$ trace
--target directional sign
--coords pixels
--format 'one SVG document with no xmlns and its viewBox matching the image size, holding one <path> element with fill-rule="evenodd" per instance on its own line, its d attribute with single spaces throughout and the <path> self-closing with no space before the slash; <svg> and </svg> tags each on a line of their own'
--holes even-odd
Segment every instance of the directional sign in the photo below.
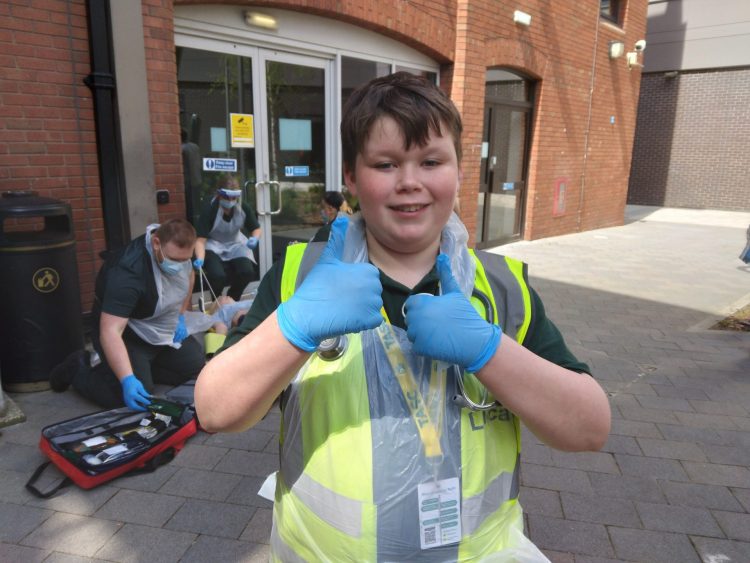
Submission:
<svg viewBox="0 0 750 563">
<path fill-rule="evenodd" d="M 304 177 L 309 176 L 309 166 L 285 166 L 285 177 Z"/>
<path fill-rule="evenodd" d="M 237 172 L 237 159 L 219 158 L 203 158 L 203 170 L 211 172 Z"/>
</svg>

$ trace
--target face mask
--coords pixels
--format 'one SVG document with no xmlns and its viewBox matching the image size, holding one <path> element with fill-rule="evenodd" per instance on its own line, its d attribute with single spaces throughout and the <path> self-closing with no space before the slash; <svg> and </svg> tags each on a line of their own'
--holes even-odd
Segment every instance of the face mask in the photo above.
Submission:
<svg viewBox="0 0 750 563">
<path fill-rule="evenodd" d="M 179 262 L 166 258 L 160 248 L 160 252 L 162 255 L 162 262 L 159 263 L 159 266 L 162 272 L 167 275 L 172 276 L 180 273 L 183 267 L 184 262 Z"/>
<path fill-rule="evenodd" d="M 236 201 L 232 200 L 226 200 L 223 199 L 219 200 L 219 203 L 222 208 L 227 210 L 231 209 L 236 205 Z"/>
<path fill-rule="evenodd" d="M 325 210 L 321 209 L 320 212 L 321 217 L 323 220 L 324 224 L 328 224 L 329 220 L 329 218 Z"/>
</svg>

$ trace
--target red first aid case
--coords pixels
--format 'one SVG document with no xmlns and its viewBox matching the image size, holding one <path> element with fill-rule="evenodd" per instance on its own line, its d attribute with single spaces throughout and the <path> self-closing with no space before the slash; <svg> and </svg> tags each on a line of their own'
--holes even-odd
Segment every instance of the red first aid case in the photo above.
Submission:
<svg viewBox="0 0 750 563">
<path fill-rule="evenodd" d="M 47 426 L 42 430 L 39 447 L 50 460 L 40 465 L 26 484 L 26 488 L 37 497 L 48 498 L 72 482 L 84 489 L 90 489 L 125 474 L 153 471 L 160 465 L 169 462 L 184 445 L 187 439 L 197 432 L 198 426 L 193 406 L 178 402 L 155 398 L 146 412 L 135 411 L 124 407 L 89 414 Z M 67 477 L 45 491 L 39 489 L 38 483 L 45 470 L 50 464 L 54 464 Z"/>
</svg>

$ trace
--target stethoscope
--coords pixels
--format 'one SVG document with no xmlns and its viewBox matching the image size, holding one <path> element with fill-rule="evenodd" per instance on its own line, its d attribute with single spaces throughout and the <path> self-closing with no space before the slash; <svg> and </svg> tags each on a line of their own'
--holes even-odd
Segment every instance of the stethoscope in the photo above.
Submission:
<svg viewBox="0 0 750 563">
<path fill-rule="evenodd" d="M 479 404 L 468 397 L 464 385 L 463 378 L 458 374 L 456 366 L 450 366 L 454 368 L 455 377 L 454 378 L 457 392 L 453 395 L 452 399 L 455 404 L 462 408 L 467 408 L 473 411 L 486 411 L 495 407 L 500 404 L 494 399 L 488 402 L 489 394 L 485 386 L 482 385 L 482 395 Z M 348 345 L 348 340 L 346 335 L 340 335 L 322 341 L 317 350 L 319 357 L 327 361 L 333 361 L 341 357 L 344 353 Z M 476 298 L 483 306 L 485 310 L 485 317 L 490 323 L 494 318 L 494 308 L 492 303 L 487 295 L 475 288 L 472 290 L 472 297 Z M 402 314 L 405 318 L 405 313 L 404 306 L 402 306 Z"/>
<path fill-rule="evenodd" d="M 487 401 L 489 394 L 486 387 L 482 384 L 482 394 L 480 403 L 475 402 L 467 396 L 464 385 L 463 378 L 457 372 L 454 378 L 458 392 L 452 398 L 453 402 L 462 408 L 467 408 L 473 411 L 486 411 L 496 407 L 499 403 L 495 400 Z M 487 295 L 475 288 L 472 289 L 472 297 L 477 299 L 484 307 L 485 311 L 485 318 L 488 322 L 492 322 L 495 313 L 493 305 L 491 301 Z"/>
</svg>

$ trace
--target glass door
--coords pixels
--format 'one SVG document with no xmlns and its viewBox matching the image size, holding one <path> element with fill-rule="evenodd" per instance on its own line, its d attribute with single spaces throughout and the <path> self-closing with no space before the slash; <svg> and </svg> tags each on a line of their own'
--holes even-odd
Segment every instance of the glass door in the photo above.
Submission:
<svg viewBox="0 0 750 563">
<path fill-rule="evenodd" d="M 236 175 L 242 184 L 249 181 L 254 185 L 256 174 L 256 150 L 252 141 L 237 142 L 231 136 L 232 116 L 253 115 L 255 107 L 253 91 L 253 60 L 249 57 L 184 47 L 177 47 L 177 53 L 179 98 L 183 169 L 187 218 L 195 225 L 202 208 L 214 195 L 217 188 L 227 174 Z"/>
<path fill-rule="evenodd" d="M 332 185 L 331 145 L 332 115 L 331 60 L 285 53 L 251 47 L 230 46 L 231 52 L 220 52 L 228 46 L 207 40 L 199 48 L 177 47 L 178 81 L 186 209 L 189 220 L 196 224 L 202 208 L 211 200 L 226 175 L 235 175 L 244 190 L 243 197 L 256 211 L 263 233 L 258 250 L 259 276 L 263 275 L 291 241 L 309 241 L 320 226 L 319 203 L 327 185 Z"/>
<path fill-rule="evenodd" d="M 524 176 L 524 149 L 526 145 L 526 112 L 496 104 L 488 104 L 486 108 L 486 129 L 487 157 L 482 164 L 482 185 L 480 191 L 480 206 L 483 211 L 482 221 L 483 227 L 481 241 L 491 243 L 508 241 L 520 236 L 525 187 Z"/>
<path fill-rule="evenodd" d="M 260 78 L 261 110 L 260 130 L 261 144 L 264 148 L 255 187 L 258 213 L 263 232 L 273 235 L 263 237 L 260 256 L 262 273 L 280 256 L 287 245 L 293 242 L 310 240 L 320 226 L 320 202 L 327 185 L 331 184 L 331 115 L 330 60 L 261 50 L 259 61 L 263 73 Z"/>
<path fill-rule="evenodd" d="M 487 75 L 485 105 L 485 118 L 482 151 L 476 239 L 478 247 L 484 248 L 501 244 L 520 238 L 523 227 L 526 195 L 526 177 L 528 165 L 528 149 L 530 141 L 533 83 L 509 71 L 498 69 L 489 69 Z"/>
</svg>

